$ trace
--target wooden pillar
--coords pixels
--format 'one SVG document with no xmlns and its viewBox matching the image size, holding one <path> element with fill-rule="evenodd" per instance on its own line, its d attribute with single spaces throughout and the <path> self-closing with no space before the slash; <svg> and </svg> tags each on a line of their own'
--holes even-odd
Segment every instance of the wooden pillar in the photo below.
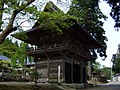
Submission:
<svg viewBox="0 0 120 90">
<path fill-rule="evenodd" d="M 87 76 L 86 67 L 84 65 L 83 70 L 83 83 L 86 83 L 87 81 Z"/>
<path fill-rule="evenodd" d="M 50 58 L 48 56 L 47 67 L 47 81 L 49 82 L 50 69 Z"/>
<path fill-rule="evenodd" d="M 37 81 L 38 77 L 37 72 L 37 65 L 38 57 L 36 57 L 34 58 L 35 64 L 35 85 L 37 85 Z"/>
<path fill-rule="evenodd" d="M 87 61 L 83 64 L 85 64 L 85 83 L 87 83 L 87 70 L 88 62 Z"/>
<path fill-rule="evenodd" d="M 62 57 L 63 61 L 63 64 L 62 62 L 63 66 L 63 70 L 62 71 L 63 75 L 62 78 L 64 83 L 65 81 L 65 64 L 66 56 L 66 52 L 63 52 L 63 59 Z"/>
<path fill-rule="evenodd" d="M 62 76 L 64 82 L 65 80 L 65 58 L 63 58 L 63 78 Z"/>
<path fill-rule="evenodd" d="M 83 83 L 83 66 L 81 64 L 80 68 L 81 74 L 80 79 L 81 81 L 79 82 Z"/>
<path fill-rule="evenodd" d="M 58 67 L 58 84 L 62 83 L 61 82 L 61 72 L 60 69 L 61 71 L 61 66 L 59 64 Z"/>
<path fill-rule="evenodd" d="M 89 61 L 87 67 L 87 73 L 89 77 L 88 78 L 90 81 L 91 79 L 91 61 Z"/>
<path fill-rule="evenodd" d="M 45 54 L 47 57 L 47 82 L 49 82 L 50 70 L 50 59 L 49 55 L 45 53 Z"/>
<path fill-rule="evenodd" d="M 71 68 L 71 81 L 73 84 L 73 59 L 72 57 Z"/>
</svg>

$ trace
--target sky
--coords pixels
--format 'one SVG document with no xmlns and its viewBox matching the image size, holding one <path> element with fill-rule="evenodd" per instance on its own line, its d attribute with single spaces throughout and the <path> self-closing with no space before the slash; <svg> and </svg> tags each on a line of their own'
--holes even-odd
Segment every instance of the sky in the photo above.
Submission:
<svg viewBox="0 0 120 90">
<path fill-rule="evenodd" d="M 108 4 L 105 3 L 107 2 L 101 1 L 100 5 L 99 3 L 100 7 L 100 8 L 103 13 L 104 14 L 108 17 L 107 21 L 104 21 L 104 25 L 103 28 L 104 28 L 106 32 L 105 35 L 108 39 L 107 45 L 107 49 L 106 54 L 107 52 L 107 57 L 105 61 L 102 61 L 100 57 L 96 60 L 101 63 L 101 64 L 107 66 L 105 67 L 110 67 L 112 65 L 111 61 L 112 57 L 112 53 L 113 54 L 117 53 L 118 45 L 119 43 L 120 45 L 120 39 L 119 41 L 120 37 L 120 31 L 115 31 L 114 24 L 115 24 L 113 19 L 111 18 L 109 14 L 111 9 Z"/>
</svg>

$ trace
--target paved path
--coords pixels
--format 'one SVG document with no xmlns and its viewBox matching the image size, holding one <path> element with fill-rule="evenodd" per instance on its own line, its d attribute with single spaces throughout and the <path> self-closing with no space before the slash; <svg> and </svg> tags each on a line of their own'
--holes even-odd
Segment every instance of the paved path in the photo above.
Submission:
<svg viewBox="0 0 120 90">
<path fill-rule="evenodd" d="M 84 89 L 79 89 L 82 90 L 120 90 L 120 86 L 116 85 L 110 85 L 108 86 L 101 86 L 92 88 Z"/>
<path fill-rule="evenodd" d="M 120 90 L 120 82 L 111 82 L 107 84 L 99 84 L 98 87 L 87 88 L 81 89 L 79 90 Z"/>
<path fill-rule="evenodd" d="M 120 90 L 120 82 L 111 82 L 107 84 L 100 84 L 96 87 L 88 88 L 77 89 L 80 90 Z M 32 82 L 0 82 L 0 84 L 14 85 L 34 85 L 36 83 Z M 44 85 L 46 84 L 41 84 Z M 39 85 L 41 85 L 40 83 Z M 75 88 L 74 90 L 76 90 Z"/>
</svg>

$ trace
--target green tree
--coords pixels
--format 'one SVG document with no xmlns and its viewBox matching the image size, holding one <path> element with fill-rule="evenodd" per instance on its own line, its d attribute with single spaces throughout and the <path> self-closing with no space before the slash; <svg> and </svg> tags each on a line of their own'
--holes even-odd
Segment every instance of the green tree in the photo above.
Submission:
<svg viewBox="0 0 120 90">
<path fill-rule="evenodd" d="M 40 10 L 47 1 L 43 1 L 41 0 L 41 3 L 40 0 L 0 0 L 0 44 L 4 41 L 7 36 L 14 31 L 18 31 L 18 30 L 22 31 L 24 26 L 21 25 L 25 22 L 29 22 L 31 25 L 32 26 L 41 16 L 41 14 Z M 42 14 L 43 15 L 45 15 L 45 13 Z M 63 15 L 62 13 L 61 17 Z M 54 7 L 53 9 L 55 9 Z M 51 24 L 50 22 L 49 24 Z"/>
<path fill-rule="evenodd" d="M 19 49 L 16 51 L 12 57 L 12 65 L 15 66 L 17 65 L 15 64 L 21 64 L 23 67 L 25 65 L 26 57 L 27 59 L 26 49 L 28 44 L 27 44 L 23 42 L 21 42 L 20 45 Z"/>
<path fill-rule="evenodd" d="M 11 39 L 7 38 L 1 45 L 0 43 L 0 54 L 4 55 L 10 58 L 13 56 L 16 51 L 17 49 L 18 51 L 18 45 L 17 41 L 13 43 Z"/>
<path fill-rule="evenodd" d="M 12 69 L 11 66 L 11 62 L 6 60 L 0 60 L 0 70 L 4 71 L 2 72 L 6 71 L 10 71 Z"/>
<path fill-rule="evenodd" d="M 120 57 L 118 57 L 120 54 L 113 54 L 112 59 L 113 64 L 112 69 L 115 74 L 120 73 Z"/>
<path fill-rule="evenodd" d="M 111 61 L 113 62 L 112 69 L 115 74 L 120 73 L 120 45 L 118 45 L 117 53 L 112 55 L 112 57 Z"/>
<path fill-rule="evenodd" d="M 107 79 L 111 79 L 111 71 L 109 67 L 106 67 L 102 65 L 98 62 L 95 62 L 91 65 L 93 65 L 93 72 L 95 72 L 99 74 L 100 75 L 105 75 L 103 76 L 107 77 Z"/>
<path fill-rule="evenodd" d="M 107 1 L 107 2 L 110 6 L 111 7 L 111 11 L 110 14 L 113 19 L 114 19 L 115 23 L 115 28 L 117 28 L 117 31 L 120 27 L 120 0 L 105 0 L 103 1 Z"/>
<path fill-rule="evenodd" d="M 102 74 L 107 77 L 108 80 L 111 79 L 111 68 L 109 67 L 103 67 L 102 70 Z"/>
<path fill-rule="evenodd" d="M 72 3 L 72 4 L 69 11 L 68 10 L 68 14 L 73 15 L 71 16 L 75 16 L 77 17 L 79 22 L 92 36 L 100 43 L 105 47 L 98 49 L 97 50 L 97 51 L 101 57 L 105 57 L 105 58 L 107 57 L 106 52 L 106 43 L 107 39 L 105 35 L 105 31 L 102 27 L 103 25 L 103 21 L 101 21 L 101 19 L 105 19 L 105 21 L 107 17 L 104 15 L 103 14 L 100 10 L 99 7 L 99 0 L 73 0 Z M 94 52 L 95 52 L 95 50 L 91 50 Z"/>
<path fill-rule="evenodd" d="M 92 63 L 92 70 L 93 72 L 100 73 L 101 71 L 101 64 L 100 63 L 95 61 L 96 62 Z"/>
<path fill-rule="evenodd" d="M 26 67 L 27 61 L 28 59 L 30 63 L 31 61 L 32 63 L 33 59 L 32 57 L 28 57 L 27 54 L 26 50 L 28 46 L 28 44 L 23 42 L 21 42 L 20 45 L 19 49 L 16 51 L 11 60 L 12 65 L 13 69 L 21 67 L 23 70 L 23 72 L 21 72 L 25 75 L 23 76 L 26 76 L 26 72 L 27 68 Z"/>
<path fill-rule="evenodd" d="M 29 8 L 29 13 L 30 11 L 30 7 L 32 12 L 37 11 L 33 9 L 35 8 L 34 6 L 28 7 L 29 5 L 35 1 L 36 0 L 26 0 L 28 1 L 24 0 L 26 1 L 22 0 L 0 0 L 0 27 L 1 31 L 0 36 L 0 43 L 2 43 L 5 39 L 11 32 L 16 31 L 19 25 L 17 27 L 16 25 L 14 26 L 15 23 L 15 19 L 18 18 L 18 14 L 20 14 L 21 18 L 25 13 L 28 13 L 24 10 L 27 9 Z"/>
</svg>

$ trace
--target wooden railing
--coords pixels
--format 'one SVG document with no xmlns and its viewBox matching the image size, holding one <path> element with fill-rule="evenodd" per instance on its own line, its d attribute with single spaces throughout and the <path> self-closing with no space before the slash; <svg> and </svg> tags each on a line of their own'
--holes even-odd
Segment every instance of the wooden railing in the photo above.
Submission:
<svg viewBox="0 0 120 90">
<path fill-rule="evenodd" d="M 33 53 L 31 52 L 37 52 L 37 51 L 41 52 L 48 51 L 53 51 L 54 49 L 54 51 L 59 49 L 63 49 L 67 47 L 66 46 L 64 43 L 55 43 L 47 45 L 42 45 L 33 47 L 29 47 L 27 50 L 28 54 L 29 52 Z"/>
<path fill-rule="evenodd" d="M 82 56 L 87 57 L 90 59 L 93 57 L 91 56 L 89 51 L 85 50 L 83 47 L 79 47 L 81 46 L 76 44 L 73 42 L 68 42 L 70 41 L 67 42 L 55 43 L 47 45 L 42 45 L 33 47 L 29 47 L 27 50 L 27 52 L 33 54 L 31 53 L 42 52 L 40 53 L 44 52 L 42 53 L 47 52 L 54 51 L 67 49 L 78 54 Z"/>
</svg>

